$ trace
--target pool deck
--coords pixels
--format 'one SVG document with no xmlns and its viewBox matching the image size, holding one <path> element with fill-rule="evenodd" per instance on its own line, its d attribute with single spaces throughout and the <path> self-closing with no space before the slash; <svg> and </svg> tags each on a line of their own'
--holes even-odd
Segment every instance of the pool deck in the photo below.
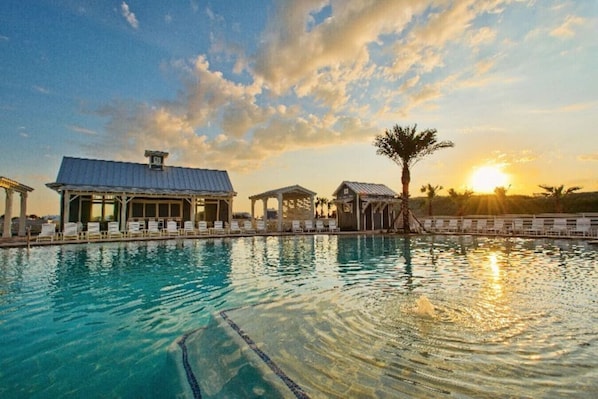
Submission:
<svg viewBox="0 0 598 399">
<path fill-rule="evenodd" d="M 319 232 L 278 232 L 256 233 L 194 235 L 164 236 L 142 236 L 115 238 L 88 239 L 82 236 L 78 239 L 62 239 L 59 232 L 53 240 L 36 241 L 37 236 L 23 237 L 0 238 L 0 248 L 11 248 L 56 245 L 81 244 L 92 243 L 115 242 L 157 241 L 174 240 L 207 239 L 220 238 L 230 238 L 264 236 L 299 236 L 320 235 L 324 234 L 329 235 L 404 235 L 399 232 L 389 232 L 384 230 L 366 231 L 339 231 L 331 232 L 327 231 Z M 504 234 L 461 232 L 426 232 L 422 233 L 411 233 L 411 235 L 442 235 L 481 236 L 501 238 L 519 237 L 522 238 L 538 238 L 561 239 L 583 240 L 591 244 L 598 245 L 598 241 L 595 236 L 542 234 Z"/>
</svg>

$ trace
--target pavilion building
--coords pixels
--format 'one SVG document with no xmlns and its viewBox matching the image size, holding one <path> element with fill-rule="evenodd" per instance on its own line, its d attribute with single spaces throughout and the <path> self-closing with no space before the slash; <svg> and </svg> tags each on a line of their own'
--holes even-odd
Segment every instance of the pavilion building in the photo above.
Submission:
<svg viewBox="0 0 598 399">
<path fill-rule="evenodd" d="M 128 220 L 142 221 L 155 220 L 164 223 L 168 220 L 175 220 L 180 223 L 187 220 L 213 222 L 217 220 L 230 223 L 232 216 L 233 198 L 236 194 L 226 171 L 172 166 L 166 165 L 167 152 L 147 150 L 144 155 L 149 160 L 145 164 L 137 163 L 67 157 L 63 158 L 56 181 L 46 185 L 60 194 L 61 223 L 68 222 L 78 222 L 85 224 L 90 221 L 98 221 L 105 223 L 118 220 L 123 231 Z"/>
</svg>

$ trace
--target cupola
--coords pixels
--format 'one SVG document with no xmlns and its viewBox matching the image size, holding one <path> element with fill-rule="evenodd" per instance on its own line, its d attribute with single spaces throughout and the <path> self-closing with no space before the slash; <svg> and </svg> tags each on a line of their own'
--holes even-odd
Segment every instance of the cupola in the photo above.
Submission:
<svg viewBox="0 0 598 399">
<path fill-rule="evenodd" d="M 157 170 L 164 170 L 164 162 L 166 158 L 169 154 L 168 152 L 157 151 L 151 150 L 146 150 L 144 156 L 149 158 L 149 162 L 148 164 L 150 169 Z"/>
</svg>

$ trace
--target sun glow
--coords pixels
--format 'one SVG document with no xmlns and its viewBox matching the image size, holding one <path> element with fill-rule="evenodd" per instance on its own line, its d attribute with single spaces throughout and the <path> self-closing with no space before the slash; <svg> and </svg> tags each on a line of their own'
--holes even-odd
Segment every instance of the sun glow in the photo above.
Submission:
<svg viewBox="0 0 598 399">
<path fill-rule="evenodd" d="M 470 179 L 470 183 L 474 192 L 479 193 L 493 193 L 496 187 L 508 187 L 508 176 L 502 171 L 502 167 L 499 165 L 485 165 L 487 166 L 482 166 L 475 169 Z"/>
</svg>

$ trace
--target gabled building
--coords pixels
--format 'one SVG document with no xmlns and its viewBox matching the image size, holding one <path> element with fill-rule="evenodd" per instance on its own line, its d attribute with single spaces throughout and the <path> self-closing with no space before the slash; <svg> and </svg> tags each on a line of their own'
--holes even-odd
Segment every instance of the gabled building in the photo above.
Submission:
<svg viewBox="0 0 598 399">
<path fill-rule="evenodd" d="M 255 202 L 262 200 L 264 220 L 266 220 L 269 213 L 268 204 L 268 199 L 276 199 L 278 204 L 276 231 L 283 231 L 290 228 L 290 224 L 292 220 L 313 220 L 315 211 L 314 200 L 316 193 L 298 185 L 294 185 L 271 190 L 260 194 L 258 194 L 248 197 L 251 201 L 251 212 L 252 218 L 255 218 Z"/>
<path fill-rule="evenodd" d="M 148 160 L 147 164 L 115 161 L 64 157 L 55 182 L 46 185 L 60 194 L 61 214 L 61 222 L 80 222 L 84 224 L 90 221 L 106 222 L 115 220 L 120 222 L 121 229 L 125 229 L 127 221 L 132 220 L 146 221 L 151 219 L 161 221 L 172 220 L 183 221 L 187 220 L 212 222 L 218 220 L 231 222 L 233 198 L 236 194 L 226 171 L 170 166 L 165 163 L 168 153 L 159 151 L 145 151 L 145 156 Z"/>
<path fill-rule="evenodd" d="M 337 211 L 338 227 L 342 230 L 357 231 L 376 230 L 393 228 L 392 224 L 400 211 L 398 208 L 400 201 L 398 194 L 383 184 L 361 183 L 357 182 L 343 181 L 334 193 L 332 203 L 336 205 Z"/>
</svg>

